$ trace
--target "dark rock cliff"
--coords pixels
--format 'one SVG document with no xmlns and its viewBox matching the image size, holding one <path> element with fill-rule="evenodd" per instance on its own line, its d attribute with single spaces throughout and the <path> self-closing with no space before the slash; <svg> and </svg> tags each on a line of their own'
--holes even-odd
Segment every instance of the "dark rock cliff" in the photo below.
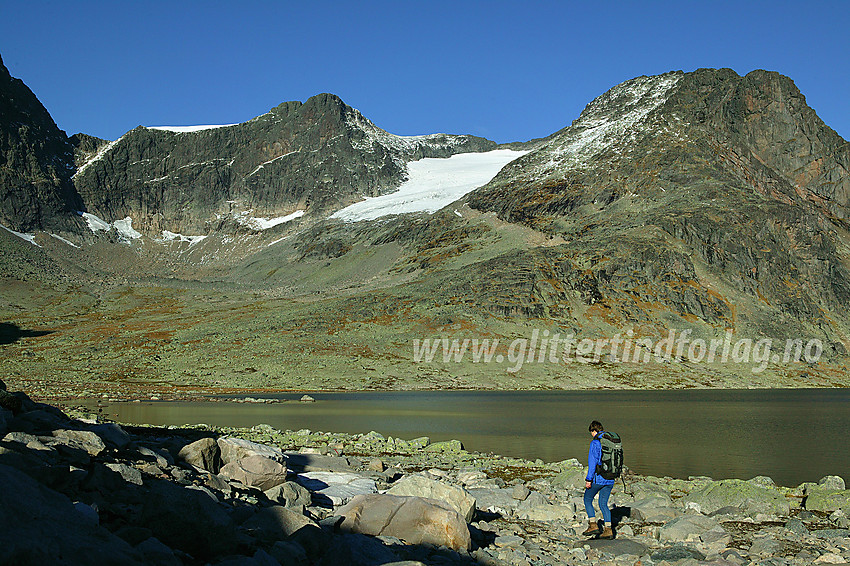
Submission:
<svg viewBox="0 0 850 566">
<path fill-rule="evenodd" d="M 82 208 L 82 204 L 71 180 L 74 169 L 73 149 L 64 132 L 59 129 L 48 112 L 28 87 L 20 80 L 12 77 L 0 58 L 0 223 L 9 228 L 23 232 L 41 229 L 61 230 L 73 225 L 74 211 Z"/>
</svg>

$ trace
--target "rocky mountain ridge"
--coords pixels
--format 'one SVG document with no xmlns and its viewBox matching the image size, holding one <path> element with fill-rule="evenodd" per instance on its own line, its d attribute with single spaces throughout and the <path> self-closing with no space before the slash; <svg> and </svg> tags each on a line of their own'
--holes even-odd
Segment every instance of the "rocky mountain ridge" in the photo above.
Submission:
<svg viewBox="0 0 850 566">
<path fill-rule="evenodd" d="M 64 133 L 58 128 L 50 115 L 27 86 L 20 80 L 12 77 L 0 58 L 0 151 L 0 225 L 21 232 L 50 229 L 59 230 L 73 228 L 72 212 L 83 206 L 71 180 L 74 169 L 73 148 Z"/>
<path fill-rule="evenodd" d="M 282 217 L 300 210 L 313 217 L 323 217 L 363 198 L 391 192 L 406 178 L 406 162 L 427 157 L 447 157 L 456 153 L 494 149 L 497 144 L 481 138 L 440 134 L 411 137 L 396 136 L 381 130 L 335 95 L 321 94 L 302 102 L 285 102 L 269 112 L 242 124 L 191 131 L 138 127 L 119 139 L 96 147 L 78 168 L 73 179 L 90 211 L 103 219 L 133 218 L 135 228 L 151 235 L 166 231 L 189 234 L 206 234 L 213 230 L 228 230 L 228 224 L 238 224 L 241 217 Z"/>
<path fill-rule="evenodd" d="M 718 329 L 733 328 L 767 336 L 815 333 L 827 338 L 828 348 L 843 355 L 848 345 L 848 321 L 841 315 L 850 299 L 850 262 L 846 216 L 850 145 L 821 122 L 790 78 L 759 70 L 742 77 L 727 69 L 640 77 L 617 86 L 589 104 L 578 120 L 533 152 L 507 165 L 489 184 L 469 194 L 465 200 L 472 209 L 495 213 L 503 220 L 527 225 L 564 240 L 564 246 L 518 253 L 529 258 L 539 305 L 538 317 L 590 308 L 597 323 L 615 328 L 643 328 L 644 333 L 698 324 L 708 336 Z M 570 298 L 571 292 L 583 297 L 578 305 Z"/>
</svg>

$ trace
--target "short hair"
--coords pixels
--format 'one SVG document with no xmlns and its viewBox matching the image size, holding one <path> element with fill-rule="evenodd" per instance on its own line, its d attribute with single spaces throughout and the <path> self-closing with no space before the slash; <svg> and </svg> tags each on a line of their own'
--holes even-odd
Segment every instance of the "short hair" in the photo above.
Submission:
<svg viewBox="0 0 850 566">
<path fill-rule="evenodd" d="M 595 421 L 592 421 L 589 427 L 589 432 L 593 432 L 594 431 L 599 432 L 603 431 L 603 426 L 599 421 L 593 420 Z"/>
</svg>

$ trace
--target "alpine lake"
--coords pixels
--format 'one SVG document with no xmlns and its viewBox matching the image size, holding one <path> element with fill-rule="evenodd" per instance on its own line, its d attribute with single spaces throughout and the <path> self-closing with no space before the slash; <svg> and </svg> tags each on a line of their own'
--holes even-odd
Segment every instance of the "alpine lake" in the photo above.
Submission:
<svg viewBox="0 0 850 566">
<path fill-rule="evenodd" d="M 377 431 L 384 435 L 406 439 L 427 436 L 433 441 L 459 439 L 467 450 L 553 462 L 571 458 L 586 462 L 590 422 L 595 419 L 622 437 L 626 466 L 640 474 L 672 477 L 709 476 L 715 479 L 769 476 L 779 485 L 794 486 L 831 474 L 850 479 L 850 390 L 844 389 L 689 390 L 495 391 L 402 391 L 308 392 L 317 402 L 299 402 L 304 392 L 260 395 L 278 402 L 245 402 L 245 395 L 202 401 L 87 402 L 85 406 L 121 423 L 164 425 L 205 424 L 216 426 L 248 427 L 264 423 L 279 429 L 358 433 Z"/>
</svg>

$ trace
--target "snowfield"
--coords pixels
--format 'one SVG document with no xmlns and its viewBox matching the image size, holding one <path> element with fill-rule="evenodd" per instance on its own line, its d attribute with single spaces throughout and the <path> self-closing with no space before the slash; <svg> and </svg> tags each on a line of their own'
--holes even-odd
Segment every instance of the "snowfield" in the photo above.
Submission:
<svg viewBox="0 0 850 566">
<path fill-rule="evenodd" d="M 527 153 L 527 151 L 495 150 L 490 152 L 457 154 L 447 158 L 425 158 L 407 164 L 409 178 L 393 193 L 377 197 L 368 198 L 334 213 L 331 217 L 349 222 L 374 219 L 388 215 L 416 212 L 433 212 L 440 209 L 490 181 L 506 164 Z"/>
<path fill-rule="evenodd" d="M 178 133 L 188 133 L 234 126 L 240 124 L 209 125 L 172 126 L 146 126 L 147 129 L 160 130 Z"/>
</svg>

